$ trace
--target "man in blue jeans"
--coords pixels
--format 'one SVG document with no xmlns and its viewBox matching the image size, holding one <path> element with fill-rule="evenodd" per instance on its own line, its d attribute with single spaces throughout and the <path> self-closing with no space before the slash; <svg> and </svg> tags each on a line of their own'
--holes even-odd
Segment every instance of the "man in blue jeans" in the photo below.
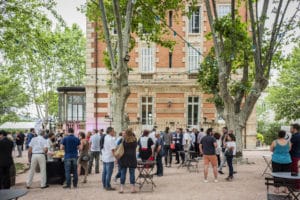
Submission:
<svg viewBox="0 0 300 200">
<path fill-rule="evenodd" d="M 66 184 L 63 188 L 71 188 L 71 171 L 73 174 L 73 187 L 76 188 L 77 188 L 78 181 L 77 166 L 78 148 L 80 144 L 80 140 L 76 137 L 74 135 L 74 130 L 73 128 L 69 128 L 68 131 L 68 136 L 64 137 L 61 143 L 61 149 L 64 150 L 65 150 L 64 163 L 65 170 Z"/>
<path fill-rule="evenodd" d="M 106 132 L 108 133 L 104 139 L 104 143 L 102 151 L 103 170 L 102 177 L 102 183 L 105 190 L 110 191 L 115 190 L 115 188 L 112 188 L 110 183 L 113 171 L 115 158 L 114 157 L 114 153 L 116 146 L 115 140 L 114 137 L 115 133 L 113 128 L 112 127 L 108 127 Z"/>
</svg>

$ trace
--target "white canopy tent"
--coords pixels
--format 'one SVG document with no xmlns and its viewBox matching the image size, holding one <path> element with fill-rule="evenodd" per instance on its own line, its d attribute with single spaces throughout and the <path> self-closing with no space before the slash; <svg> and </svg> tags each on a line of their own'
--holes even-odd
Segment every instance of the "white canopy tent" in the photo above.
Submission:
<svg viewBox="0 0 300 200">
<path fill-rule="evenodd" d="M 1 126 L 0 124 L 0 129 L 27 129 L 34 128 L 36 124 L 36 122 L 7 122 L 3 123 Z"/>
</svg>

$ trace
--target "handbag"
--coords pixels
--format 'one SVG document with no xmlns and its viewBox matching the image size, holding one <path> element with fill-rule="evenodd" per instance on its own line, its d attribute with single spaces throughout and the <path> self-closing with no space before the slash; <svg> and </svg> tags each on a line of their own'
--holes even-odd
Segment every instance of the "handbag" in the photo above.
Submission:
<svg viewBox="0 0 300 200">
<path fill-rule="evenodd" d="M 175 144 L 173 143 L 170 144 L 170 149 L 174 150 L 175 148 Z"/>
<path fill-rule="evenodd" d="M 81 161 L 89 161 L 90 160 L 90 156 L 88 155 L 84 155 L 81 157 Z"/>
<path fill-rule="evenodd" d="M 122 141 L 116 148 L 115 153 L 114 153 L 116 158 L 119 159 L 124 155 L 124 146 L 123 142 L 125 141 Z"/>
<path fill-rule="evenodd" d="M 233 156 L 233 150 L 231 149 L 227 149 L 225 152 L 225 156 L 228 157 Z"/>
</svg>

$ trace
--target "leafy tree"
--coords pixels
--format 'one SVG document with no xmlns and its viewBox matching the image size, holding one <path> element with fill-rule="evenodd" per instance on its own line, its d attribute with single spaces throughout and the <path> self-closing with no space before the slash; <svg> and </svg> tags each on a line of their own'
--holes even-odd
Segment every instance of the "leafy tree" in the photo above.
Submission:
<svg viewBox="0 0 300 200">
<path fill-rule="evenodd" d="M 43 120 L 46 126 L 50 115 L 57 115 L 57 99 L 56 88 L 59 86 L 82 85 L 85 74 L 85 39 L 83 33 L 77 25 L 70 27 L 66 27 L 64 22 L 60 16 L 56 13 L 55 8 L 56 3 L 52 0 L 41 1 L 37 0 L 8 0 L 6 1 L 1 1 L 0 8 L 1 15 L 0 18 L 0 52 L 4 59 L 3 66 L 8 74 L 14 74 L 15 78 L 23 83 L 24 91 L 29 97 L 30 102 L 35 104 L 39 119 Z M 55 24 L 47 17 L 50 12 L 56 20 Z"/>
<path fill-rule="evenodd" d="M 122 130 L 127 127 L 125 112 L 124 113 L 125 104 L 130 93 L 130 88 L 128 84 L 128 78 L 129 70 L 128 63 L 129 59 L 128 55 L 136 43 L 133 36 L 137 36 L 142 40 L 149 42 L 147 43 L 153 42 L 162 46 L 172 49 L 175 43 L 172 39 L 168 39 L 167 35 L 169 31 L 165 24 L 166 14 L 168 10 L 173 10 L 178 13 L 183 13 L 187 1 L 177 0 L 170 0 L 166 1 L 154 0 L 141 1 L 131 0 L 114 0 L 110 1 L 106 0 L 100 0 L 98 1 L 88 1 L 86 8 L 86 12 L 90 21 L 94 22 L 98 25 L 100 36 L 105 41 L 107 48 L 107 53 L 109 60 L 107 59 L 111 73 L 111 81 L 109 81 L 112 96 L 111 100 L 112 104 L 113 125 L 117 132 Z M 114 27 L 117 36 L 112 37 L 111 30 Z M 192 5 L 196 1 L 191 1 Z"/>
<path fill-rule="evenodd" d="M 271 69 L 276 66 L 274 62 L 279 60 L 281 45 L 298 39 L 293 36 L 294 32 L 292 30 L 298 26 L 299 18 L 300 2 L 298 2 L 280 0 L 272 2 L 272 11 L 270 11 L 271 3 L 267 0 L 263 1 L 262 8 L 259 7 L 258 2 L 253 0 L 241 1 L 231 0 L 231 14 L 222 18 L 217 17 L 216 0 L 205 0 L 206 9 L 211 30 L 211 34 L 214 44 L 214 49 L 215 61 L 211 68 L 217 68 L 217 82 L 218 92 L 214 99 L 221 99 L 224 108 L 223 117 L 228 127 L 234 131 L 237 137 L 237 147 L 238 155 L 242 155 L 242 131 L 259 97 L 268 85 Z M 237 9 L 239 5 L 244 6 L 249 14 L 250 18 L 251 35 L 247 30 L 248 24 L 242 20 L 242 16 L 238 13 Z M 294 11 L 289 13 L 290 17 L 287 16 L 287 11 L 292 6 L 297 7 Z M 273 25 L 269 29 L 266 22 Z"/>
<path fill-rule="evenodd" d="M 296 48 L 295 48 L 291 56 L 287 59 L 282 68 L 280 72 L 280 75 L 275 85 L 268 90 L 269 94 L 267 97 L 267 100 L 275 111 L 277 121 L 281 119 L 289 121 L 295 120 L 300 118 L 300 59 L 300 45 Z"/>
<path fill-rule="evenodd" d="M 46 125 L 50 115 L 57 115 L 58 105 L 58 97 L 56 93 L 56 88 L 59 86 L 63 86 L 82 85 L 85 72 L 85 40 L 82 32 L 78 26 L 74 24 L 71 28 L 65 27 L 60 27 L 53 31 L 50 29 L 52 28 L 51 24 L 45 23 L 41 23 L 39 29 L 33 33 L 35 35 L 35 39 L 27 48 L 32 50 L 31 52 L 27 50 L 17 57 L 10 59 L 10 70 L 18 76 L 26 86 L 26 91 L 29 95 L 30 99 L 35 105 L 39 118 L 43 120 L 44 125 Z"/>
<path fill-rule="evenodd" d="M 19 80 L 15 79 L 7 74 L 8 73 L 4 73 L 4 71 L 2 68 L 0 75 L 0 124 L 5 122 L 8 121 L 17 121 L 19 120 L 14 111 L 14 109 L 22 107 L 28 102 L 28 97 L 25 93 L 23 89 Z"/>
</svg>

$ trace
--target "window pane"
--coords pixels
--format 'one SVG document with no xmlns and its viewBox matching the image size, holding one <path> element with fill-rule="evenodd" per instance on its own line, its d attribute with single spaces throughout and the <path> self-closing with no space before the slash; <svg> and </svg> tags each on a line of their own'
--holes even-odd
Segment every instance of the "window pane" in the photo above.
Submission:
<svg viewBox="0 0 300 200">
<path fill-rule="evenodd" d="M 146 124 L 146 105 L 142 105 L 142 124 Z"/>
<path fill-rule="evenodd" d="M 194 102 L 197 103 L 199 102 L 199 97 L 194 97 Z"/>
<path fill-rule="evenodd" d="M 192 103 L 193 98 L 192 97 L 188 97 L 188 102 L 191 103 Z"/>
<path fill-rule="evenodd" d="M 148 97 L 148 103 L 152 103 L 152 97 Z"/>
<path fill-rule="evenodd" d="M 193 125 L 197 125 L 198 123 L 198 105 L 194 105 L 193 121 Z"/>
<path fill-rule="evenodd" d="M 188 105 L 188 125 L 191 125 L 192 123 L 192 105 Z"/>
<path fill-rule="evenodd" d="M 193 11 L 189 20 L 189 33 L 198 33 L 200 32 L 201 16 L 200 7 L 197 7 L 195 11 Z M 191 8 L 190 9 L 191 11 Z"/>
<path fill-rule="evenodd" d="M 231 13 L 231 5 L 227 4 L 229 5 L 219 5 L 218 8 L 217 13 L 218 11 L 218 17 L 220 18 L 225 16 L 230 13 Z"/>
<path fill-rule="evenodd" d="M 145 103 L 146 101 L 146 97 L 142 97 L 142 102 Z"/>
</svg>

